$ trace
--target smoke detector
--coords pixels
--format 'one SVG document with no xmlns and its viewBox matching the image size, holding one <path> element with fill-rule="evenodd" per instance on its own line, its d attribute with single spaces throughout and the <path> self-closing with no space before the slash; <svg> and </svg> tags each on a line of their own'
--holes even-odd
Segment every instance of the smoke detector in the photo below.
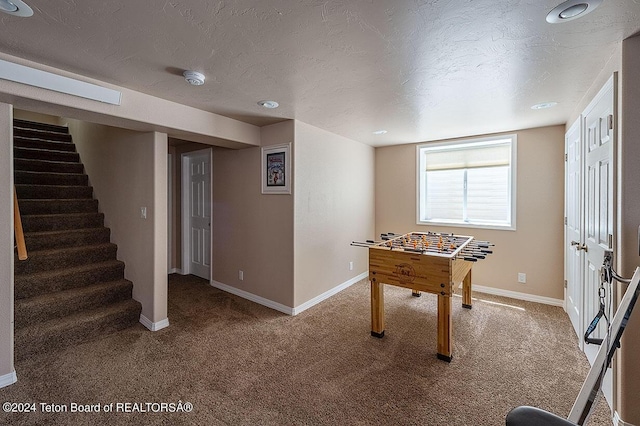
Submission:
<svg viewBox="0 0 640 426">
<path fill-rule="evenodd" d="M 203 85 L 205 81 L 205 77 L 204 74 L 194 71 L 186 70 L 188 71 L 184 71 L 183 75 L 185 79 L 189 84 L 197 86 Z"/>
</svg>

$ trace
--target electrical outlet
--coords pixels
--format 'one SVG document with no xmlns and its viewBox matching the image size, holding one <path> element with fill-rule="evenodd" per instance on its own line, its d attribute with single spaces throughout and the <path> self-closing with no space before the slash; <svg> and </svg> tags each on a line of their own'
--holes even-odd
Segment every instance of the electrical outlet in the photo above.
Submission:
<svg viewBox="0 0 640 426">
<path fill-rule="evenodd" d="M 243 279 L 243 271 L 241 270 L 239 270 L 239 275 L 238 273 L 239 279 L 241 282 Z"/>
<path fill-rule="evenodd" d="M 526 273 L 518 273 L 518 282 L 523 284 L 526 283 Z"/>
<path fill-rule="evenodd" d="M 352 271 L 354 266 L 354 262 L 352 261 L 350 261 L 349 264 L 349 270 Z"/>
</svg>

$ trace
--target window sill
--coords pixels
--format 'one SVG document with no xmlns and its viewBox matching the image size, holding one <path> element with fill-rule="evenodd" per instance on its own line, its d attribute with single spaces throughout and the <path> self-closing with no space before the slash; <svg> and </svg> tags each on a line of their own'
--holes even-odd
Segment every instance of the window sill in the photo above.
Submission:
<svg viewBox="0 0 640 426">
<path fill-rule="evenodd" d="M 479 224 L 469 223 L 451 222 L 429 221 L 421 221 L 417 221 L 417 225 L 426 226 L 449 227 L 469 228 L 476 229 L 486 229 L 506 231 L 516 231 L 516 228 L 514 224 L 510 225 L 501 225 Z"/>
</svg>

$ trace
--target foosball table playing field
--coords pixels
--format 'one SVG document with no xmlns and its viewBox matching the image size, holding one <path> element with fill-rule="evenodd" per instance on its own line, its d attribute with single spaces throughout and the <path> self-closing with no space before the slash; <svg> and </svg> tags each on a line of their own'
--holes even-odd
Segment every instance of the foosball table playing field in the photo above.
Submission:
<svg viewBox="0 0 640 426">
<path fill-rule="evenodd" d="M 382 241 L 351 242 L 352 246 L 369 247 L 369 278 L 371 285 L 371 335 L 380 338 L 384 337 L 384 305 L 383 284 L 389 284 L 411 289 L 414 296 L 420 296 L 421 292 L 436 293 L 438 298 L 437 358 L 449 362 L 452 358 L 452 328 L 451 307 L 455 284 L 462 282 L 462 306 L 468 309 L 472 308 L 471 289 L 471 270 L 474 263 L 492 253 L 490 242 L 478 241 L 473 237 L 429 232 L 413 232 L 402 235 L 390 233 L 381 235 Z"/>
</svg>

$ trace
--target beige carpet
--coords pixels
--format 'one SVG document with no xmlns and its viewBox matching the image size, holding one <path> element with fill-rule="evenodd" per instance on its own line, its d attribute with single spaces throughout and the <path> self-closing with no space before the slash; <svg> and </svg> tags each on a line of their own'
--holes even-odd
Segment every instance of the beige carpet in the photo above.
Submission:
<svg viewBox="0 0 640 426">
<path fill-rule="evenodd" d="M 36 413 L 0 413 L 0 425 L 113 425 L 136 424 L 161 425 L 504 425 L 504 417 L 512 407 L 523 404 L 533 405 L 566 417 L 589 369 L 586 359 L 577 347 L 577 340 L 566 315 L 560 308 L 475 293 L 473 310 L 462 309 L 460 297 L 453 300 L 454 358 L 450 364 L 436 359 L 436 296 L 428 295 L 415 299 L 408 290 L 386 286 L 386 335 L 382 340 L 370 336 L 369 284 L 364 280 L 293 318 L 208 286 L 203 279 L 171 275 L 169 290 L 169 327 L 153 333 L 138 325 L 99 340 L 44 356 L 35 356 L 16 364 L 18 383 L 0 390 L 0 401 L 36 403 Z M 100 413 L 43 413 L 41 403 L 54 403 L 71 410 L 71 404 L 100 404 Z M 192 412 L 157 413 L 161 403 L 192 403 Z M 597 416 L 589 424 L 612 425 L 601 402 Z M 139 410 L 147 412 L 103 412 L 112 404 L 113 410 Z"/>
</svg>

